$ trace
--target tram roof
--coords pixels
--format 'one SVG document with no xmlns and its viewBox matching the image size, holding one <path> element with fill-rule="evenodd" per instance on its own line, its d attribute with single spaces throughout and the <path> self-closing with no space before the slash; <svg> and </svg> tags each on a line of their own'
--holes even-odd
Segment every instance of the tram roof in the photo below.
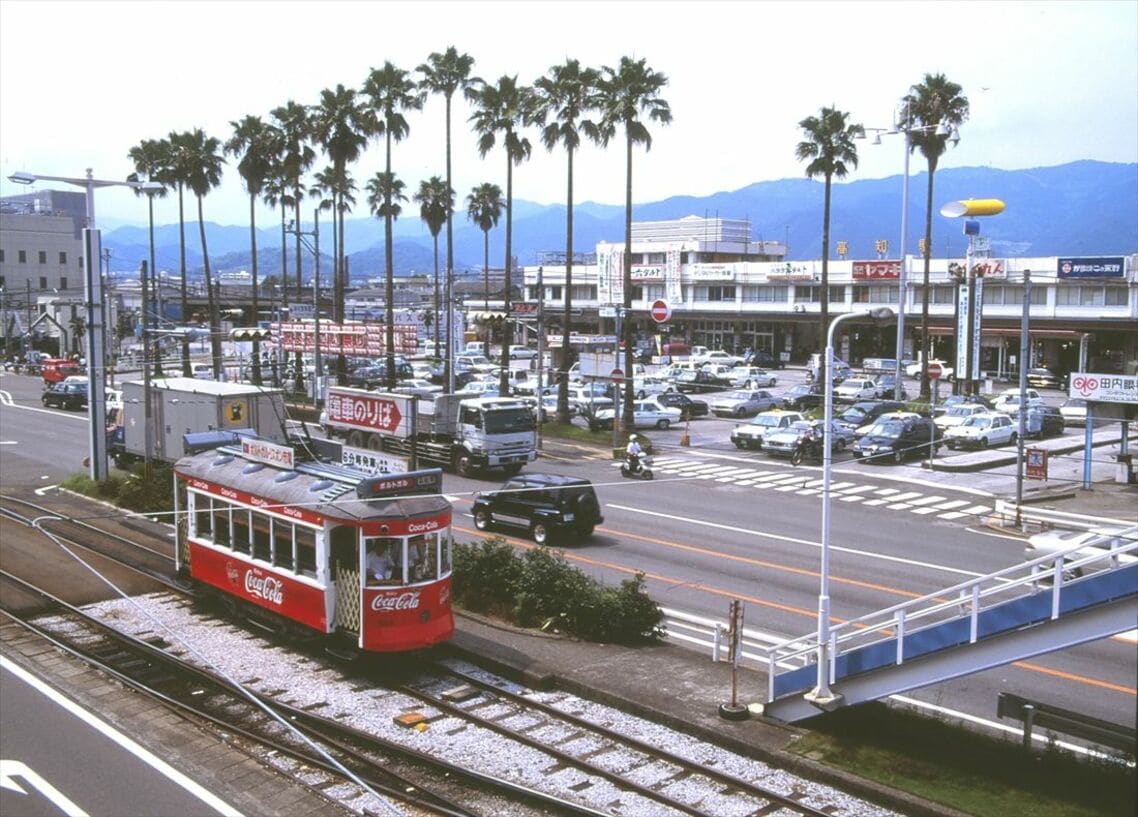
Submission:
<svg viewBox="0 0 1138 817">
<path fill-rule="evenodd" d="M 450 503 L 440 495 L 410 495 L 403 497 L 371 499 L 358 499 L 355 487 L 365 475 L 341 465 L 321 463 L 303 464 L 292 470 L 277 468 L 242 457 L 239 449 L 221 448 L 183 457 L 176 464 L 177 473 L 248 493 L 275 505 L 303 508 L 310 512 L 331 518 L 360 522 L 384 519 L 411 518 L 438 514 L 450 508 Z"/>
</svg>

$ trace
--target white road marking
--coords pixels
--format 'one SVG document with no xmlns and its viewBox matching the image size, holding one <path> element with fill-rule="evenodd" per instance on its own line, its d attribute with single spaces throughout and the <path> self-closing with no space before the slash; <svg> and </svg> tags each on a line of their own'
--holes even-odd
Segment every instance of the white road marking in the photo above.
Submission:
<svg viewBox="0 0 1138 817">
<path fill-rule="evenodd" d="M 54 489 L 58 486 L 53 484 L 53 485 L 46 486 L 36 489 L 34 492 L 36 495 L 41 496 L 45 495 L 48 491 L 50 491 Z"/>
</svg>

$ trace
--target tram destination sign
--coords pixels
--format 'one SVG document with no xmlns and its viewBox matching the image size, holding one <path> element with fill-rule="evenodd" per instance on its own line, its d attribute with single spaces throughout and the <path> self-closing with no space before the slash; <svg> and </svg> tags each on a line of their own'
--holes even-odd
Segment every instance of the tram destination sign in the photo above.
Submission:
<svg viewBox="0 0 1138 817">
<path fill-rule="evenodd" d="M 295 453 L 293 447 L 256 439 L 242 438 L 241 443 L 243 456 L 248 459 L 264 463 L 273 466 L 291 470 L 295 466 L 294 459 Z"/>
<path fill-rule="evenodd" d="M 378 475 L 361 481 L 357 484 L 357 496 L 361 499 L 389 498 L 421 494 L 440 494 L 442 490 L 442 469 L 427 469 L 401 474 Z"/>
</svg>

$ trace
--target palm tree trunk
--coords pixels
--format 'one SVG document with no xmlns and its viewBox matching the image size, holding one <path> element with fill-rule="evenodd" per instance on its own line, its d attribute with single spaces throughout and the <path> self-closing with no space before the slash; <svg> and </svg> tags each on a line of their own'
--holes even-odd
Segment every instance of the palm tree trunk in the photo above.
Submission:
<svg viewBox="0 0 1138 817">
<path fill-rule="evenodd" d="M 188 323 L 189 319 L 186 261 L 185 254 L 184 207 L 183 184 L 179 181 L 178 186 L 180 238 L 180 271 L 181 283 L 180 287 L 181 301 L 181 318 L 184 325 Z M 192 368 L 190 358 L 190 342 L 188 336 L 183 336 L 181 349 L 182 369 L 182 375 L 187 378 L 192 376 Z"/>
<path fill-rule="evenodd" d="M 512 170 L 513 164 L 508 145 L 506 150 L 507 162 L 506 230 L 505 244 L 504 297 L 504 311 L 499 386 L 499 396 L 509 396 L 509 347 L 512 342 L 512 328 L 510 321 L 512 286 L 512 265 L 511 261 L 512 245 Z"/>
<path fill-rule="evenodd" d="M 259 284 L 257 246 L 255 221 L 256 195 L 250 194 L 250 223 L 252 284 L 251 305 L 253 327 L 259 327 L 259 320 L 258 288 Z M 252 380 L 254 385 L 262 385 L 262 378 L 260 348 L 260 342 L 254 333 L 253 343 Z"/>
<path fill-rule="evenodd" d="M 434 336 L 435 356 L 436 360 L 440 355 L 440 333 L 439 328 L 440 306 L 440 282 L 439 259 L 439 248 L 438 235 L 434 234 Z"/>
<path fill-rule="evenodd" d="M 296 298 L 299 303 L 303 301 L 302 293 L 303 281 L 302 247 L 300 234 L 301 228 L 301 222 L 300 203 L 301 197 L 299 185 L 296 186 L 294 200 L 294 207 L 296 231 L 294 244 L 296 279 Z M 294 391 L 302 394 L 305 390 L 304 374 L 305 373 L 303 352 L 298 350 L 295 357 L 296 373 Z"/>
<path fill-rule="evenodd" d="M 489 228 L 484 231 L 484 316 L 483 320 L 484 324 L 484 354 L 489 360 L 490 350 L 490 344 L 491 324 L 489 320 L 488 293 L 489 295 L 488 248 L 488 240 Z"/>
<path fill-rule="evenodd" d="M 926 365 L 931 358 L 929 344 L 930 264 L 934 178 L 936 163 L 934 159 L 929 159 L 929 176 L 926 203 L 925 248 L 923 255 L 923 282 L 921 332 L 921 350 L 920 399 L 925 402 L 930 396 L 930 385 Z M 969 339 L 958 339 L 958 343 L 962 340 L 967 343 Z"/>
<path fill-rule="evenodd" d="M 824 201 L 824 217 L 822 241 L 822 274 L 820 300 L 820 345 L 823 352 L 827 346 L 829 322 L 829 299 L 828 260 L 831 211 L 832 175 L 828 173 L 825 178 Z M 819 382 L 824 390 L 830 387 L 830 375 L 825 354 L 823 354 L 821 364 L 819 368 Z"/>
<path fill-rule="evenodd" d="M 444 368 L 445 388 L 451 389 L 454 383 L 453 366 L 454 349 L 452 319 L 454 310 L 453 303 L 454 267 L 453 244 L 453 208 L 448 206 L 446 228 L 446 279 L 445 283 L 446 333 L 446 348 Z M 451 196 L 452 186 L 452 175 L 451 122 L 452 100 L 451 94 L 445 94 L 446 172 L 447 196 Z M 438 344 L 436 339 L 436 358 L 438 355 Z M 436 333 L 438 316 L 436 313 Z"/>
<path fill-rule="evenodd" d="M 623 303 L 625 310 L 623 330 L 623 338 L 618 338 L 618 342 L 623 339 L 625 346 L 624 362 L 625 376 L 631 378 L 633 371 L 633 355 L 631 311 L 632 296 L 631 281 L 632 252 L 631 247 L 632 203 L 632 136 L 626 133 L 626 161 L 625 244 L 623 256 L 623 268 L 622 272 L 624 293 Z M 626 388 L 623 395 L 623 405 L 622 428 L 629 433 L 634 427 L 633 403 L 634 397 L 633 388 Z M 614 404 L 620 397 L 619 391 L 614 397 Z"/>
<path fill-rule="evenodd" d="M 202 247 L 204 276 L 207 295 L 209 318 L 211 352 L 213 373 L 215 379 L 221 379 L 222 358 L 218 304 L 214 291 L 209 260 L 203 209 L 202 196 L 197 196 L 197 204 L 200 238 Z"/>
<path fill-rule="evenodd" d="M 570 364 L 570 350 L 572 297 L 573 229 L 573 175 L 574 153 L 572 147 L 568 147 L 567 194 L 566 270 L 564 288 L 564 304 L 562 342 L 562 358 L 559 373 L 557 409 L 557 420 L 559 424 L 567 425 L 571 422 L 568 397 L 568 371 Z"/>
</svg>

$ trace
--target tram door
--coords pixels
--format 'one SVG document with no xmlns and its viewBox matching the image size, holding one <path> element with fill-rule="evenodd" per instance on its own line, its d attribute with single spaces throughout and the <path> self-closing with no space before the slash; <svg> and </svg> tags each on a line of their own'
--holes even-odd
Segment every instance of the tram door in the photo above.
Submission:
<svg viewBox="0 0 1138 817">
<path fill-rule="evenodd" d="M 333 621 L 336 628 L 359 634 L 361 626 L 361 589 L 359 542 L 359 529 L 347 526 L 334 526 L 330 532 L 329 541 L 331 576 L 336 589 Z"/>
</svg>

